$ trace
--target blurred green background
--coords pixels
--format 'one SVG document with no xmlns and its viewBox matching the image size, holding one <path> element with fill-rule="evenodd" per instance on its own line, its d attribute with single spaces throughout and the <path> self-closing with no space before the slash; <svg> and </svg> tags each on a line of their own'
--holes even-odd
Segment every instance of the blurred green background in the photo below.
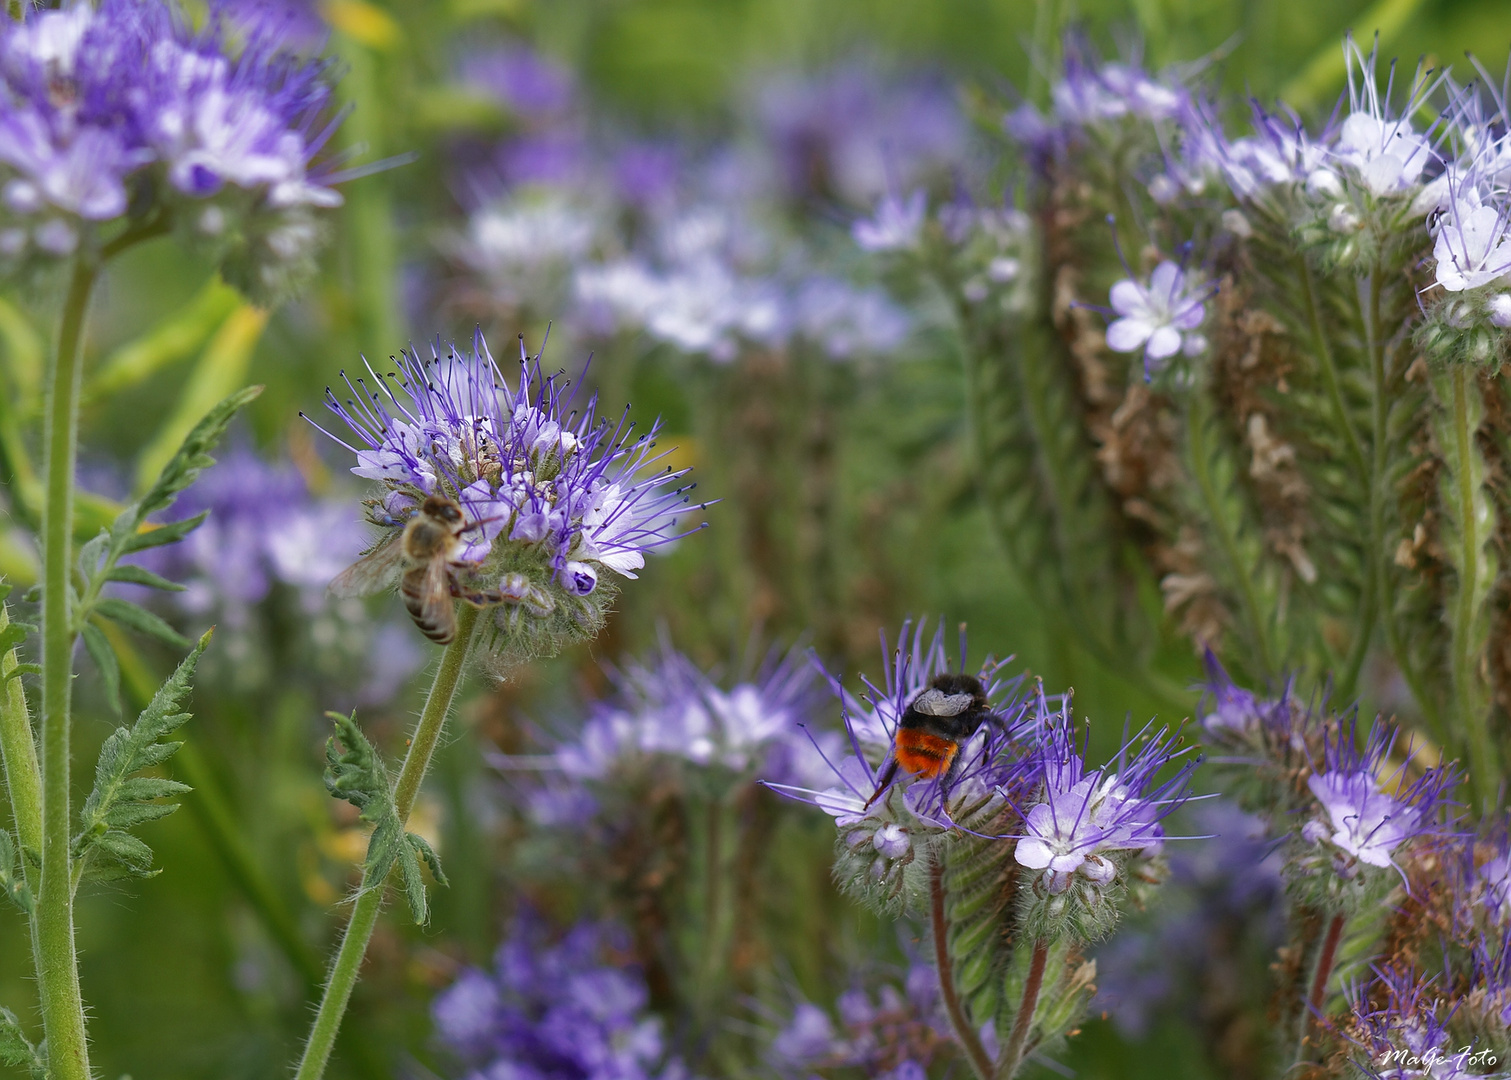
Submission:
<svg viewBox="0 0 1511 1080">
<path fill-rule="evenodd" d="M 317 409 L 324 385 L 361 353 L 383 357 L 413 337 L 467 335 L 471 326 L 406 322 L 405 275 L 428 273 L 438 231 L 461 220 L 451 150 L 458 138 L 503 130 L 509 121 L 460 90 L 453 74 L 460 46 L 475 39 L 522 37 L 577 71 L 598 110 L 636 133 L 715 134 L 729 127 L 732 108 L 753 76 L 772 69 L 816 70 L 857 55 L 942 71 L 963 83 L 1042 96 L 1050 57 L 1033 62 L 1069 23 L 1082 23 L 1105 51 L 1140 52 L 1150 68 L 1208 59 L 1226 90 L 1326 114 L 1342 87 L 1341 34 L 1380 35 L 1382 49 L 1407 61 L 1450 62 L 1471 48 L 1492 72 L 1506 65 L 1511 8 L 1504 0 L 1247 0 L 1157 0 L 1075 4 L 1021 0 L 431 0 L 408 4 L 333 0 L 320 8 L 346 72 L 339 92 L 357 108 L 339 136 L 370 159 L 414 151 L 415 162 L 352 183 L 319 282 L 263 325 L 254 312 L 223 322 L 235 301 L 202 293 L 210 273 L 164 241 L 136 251 L 111 272 L 90 330 L 88 370 L 101 371 L 128 344 L 190 306 L 220 333 L 158 354 L 151 375 L 85 414 L 83 459 L 131 477 L 165 419 L 192 418 L 238 383 L 266 383 L 242 436 L 273 457 L 292 457 L 315 484 L 332 482 L 297 411 Z M 322 708 L 314 687 L 278 680 L 249 693 L 201 686 L 189 735 L 204 772 L 187 810 L 152 828 L 162 876 L 87 894 L 78 908 L 83 977 L 101 1075 L 147 1078 L 258 1078 L 284 1075 L 308 1018 L 309 983 L 334 939 L 335 909 L 363 840 L 320 786 Z M 481 763 L 480 744 L 525 750 L 524 727 L 600 686 L 598 660 L 647 648 L 663 621 L 701 662 L 724 661 L 754 628 L 787 638 L 800 627 L 760 621 L 707 570 L 732 510 L 712 507 L 709 531 L 653 562 L 600 642 L 499 683 L 476 679 L 430 781 L 421 824 L 439 838 L 452 880 L 424 931 L 386 921 L 371 952 L 338 1068 L 347 1076 L 421 1075 L 442 1067 L 429 1041 L 428 1001 L 465 961 L 485 961 L 501 929 L 510 871 L 509 832 L 495 821 L 507 792 Z M 842 611 L 826 645 L 873 672 L 875 630 L 908 614 L 941 612 L 970 624 L 974 650 L 1010 651 L 1052 687 L 1074 685 L 1080 710 L 1113 726 L 1162 708 L 1044 631 L 1044 621 L 1009 580 L 970 485 L 962 444 L 959 361 L 942 335 L 900 361 L 860 373 L 842 423 L 842 529 L 873 534 L 881 550 L 864 554 L 874 578 L 864 604 Z M 1138 1046 L 1094 1022 L 1066 1059 L 1081 1077 L 1214 1076 L 1178 1017 L 1168 1017 Z M 855 914 L 819 870 L 791 883 L 784 923 L 793 947 L 846 955 L 894 934 Z M 51 335 L 55 295 L 13 294 L 0 325 L 11 405 L 34 408 L 39 344 Z M 206 820 L 217 814 L 232 824 L 309 962 L 301 973 L 271 938 L 246 885 L 207 839 Z M 641 364 L 630 387 L 638 416 L 663 415 L 688 462 L 701 464 L 688 378 Z M 24 920 L 0 913 L 0 1001 L 33 1016 Z M 90 672 L 82 677 L 76 776 L 85 784 L 94 750 L 113 725 Z M 386 711 L 361 717 L 383 746 L 397 748 L 421 698 L 413 685 Z M 0 536 L 0 571 L 27 582 L 35 573 L 25 540 L 10 530 Z M 809 833 L 785 841 L 816 852 L 821 869 L 832 827 L 816 814 Z M 1180 682 L 1196 676 L 1195 659 L 1172 642 L 1164 666 Z M 143 685 L 167 670 L 171 657 L 143 654 Z M 821 964 L 793 976 L 817 990 Z M 713 476 L 699 494 L 719 497 Z"/>
</svg>

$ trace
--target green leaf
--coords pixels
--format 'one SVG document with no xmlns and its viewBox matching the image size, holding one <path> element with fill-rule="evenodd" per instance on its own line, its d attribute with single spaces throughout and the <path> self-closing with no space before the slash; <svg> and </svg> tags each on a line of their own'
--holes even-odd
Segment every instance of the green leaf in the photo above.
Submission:
<svg viewBox="0 0 1511 1080">
<path fill-rule="evenodd" d="M 214 464 L 215 460 L 208 454 L 219 442 L 237 412 L 261 394 L 262 386 L 250 386 L 234 393 L 219 402 L 193 427 L 176 452 L 163 467 L 155 481 L 141 500 L 122 515 L 135 514 L 131 531 L 149 516 L 170 506 L 178 493 L 190 486 L 204 469 Z"/>
<path fill-rule="evenodd" d="M 428 899 L 419 858 L 412 846 L 407 842 L 411 834 L 406 834 L 402 852 L 399 853 L 398 864 L 407 902 L 414 922 L 422 926 L 428 923 L 429 916 Z"/>
<path fill-rule="evenodd" d="M 21 910 L 29 915 L 34 911 L 34 900 L 23 877 L 17 873 L 16 852 L 14 842 L 9 832 L 0 830 L 0 887 Z"/>
<path fill-rule="evenodd" d="M 425 839 L 416 833 L 406 833 L 406 841 L 429 869 L 438 884 L 444 887 L 449 887 L 449 881 L 442 870 L 438 856 Z"/>
<path fill-rule="evenodd" d="M 354 713 L 350 716 L 328 711 L 327 715 L 335 724 L 338 732 L 328 740 L 326 749 L 327 765 L 324 775 L 325 786 L 332 796 L 350 802 L 360 810 L 362 819 L 374 823 L 393 813 L 391 790 L 387 772 L 381 758 L 355 722 Z M 338 739 L 345 749 L 338 749 Z"/>
<path fill-rule="evenodd" d="M 97 535 L 82 546 L 78 556 L 78 566 L 81 577 L 87 581 L 93 578 L 98 571 L 101 560 L 105 557 L 110 537 L 109 530 L 102 529 Z"/>
<path fill-rule="evenodd" d="M 85 623 L 80 630 L 87 650 L 98 668 L 103 679 L 107 700 L 113 713 L 120 713 L 120 690 L 121 674 L 118 658 L 102 631 L 93 623 Z"/>
<path fill-rule="evenodd" d="M 32 663 L 24 663 L 15 665 L 5 676 L 4 679 L 0 681 L 7 682 L 12 678 L 16 678 L 24 674 L 40 674 L 42 669 L 40 664 Z"/>
<path fill-rule="evenodd" d="M 34 1080 L 46 1080 L 48 1070 L 45 1050 L 31 1043 L 25 1034 L 17 1018 L 9 1009 L 0 1008 L 0 1064 L 25 1067 Z"/>
<path fill-rule="evenodd" d="M 119 546 L 118 554 L 122 555 L 178 542 L 197 528 L 209 516 L 207 510 L 183 520 L 152 526 L 140 527 L 122 540 L 118 540 Z"/>
<path fill-rule="evenodd" d="M 398 857 L 398 863 L 408 905 L 415 923 L 422 926 L 428 923 L 429 913 L 427 892 L 421 867 L 422 862 L 428 868 L 438 884 L 444 886 L 449 884 L 441 869 L 438 857 L 425 839 L 417 834 L 405 832 L 403 836 L 403 848 Z"/>
<path fill-rule="evenodd" d="M 147 876 L 151 874 L 152 855 L 150 847 L 124 830 L 170 814 L 178 804 L 155 801 L 175 798 L 191 789 L 186 785 L 165 778 L 135 775 L 168 759 L 183 744 L 160 741 L 190 719 L 190 713 L 179 711 L 189 693 L 192 674 L 212 635 L 208 631 L 153 697 L 131 728 L 119 727 L 103 744 L 96 769 L 95 785 L 80 811 L 80 830 L 73 843 L 75 857 L 101 864 L 85 867 L 95 876 Z"/>
<path fill-rule="evenodd" d="M 115 597 L 108 597 L 98 601 L 94 607 L 95 613 L 142 633 L 155 638 L 174 648 L 189 648 L 191 643 L 160 617 L 130 602 Z"/>
<path fill-rule="evenodd" d="M 167 591 L 182 591 L 187 587 L 162 577 L 140 566 L 126 564 L 113 566 L 105 575 L 106 580 L 130 583 Z"/>
</svg>

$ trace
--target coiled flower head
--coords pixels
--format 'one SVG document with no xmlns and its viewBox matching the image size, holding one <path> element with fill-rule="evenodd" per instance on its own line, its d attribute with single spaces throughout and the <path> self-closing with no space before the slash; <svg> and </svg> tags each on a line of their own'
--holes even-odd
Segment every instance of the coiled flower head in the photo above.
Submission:
<svg viewBox="0 0 1511 1080">
<path fill-rule="evenodd" d="M 1385 723 L 1374 723 L 1361 749 L 1354 717 L 1326 736 L 1324 760 L 1306 781 L 1314 799 L 1311 818 L 1300 829 L 1300 840 L 1312 850 L 1287 862 L 1297 887 L 1319 893 L 1313 899 L 1334 907 L 1351 899 L 1357 902 L 1363 895 L 1353 881 L 1367 883 L 1372 879 L 1365 867 L 1401 869 L 1397 857 L 1407 844 L 1424 837 L 1442 835 L 1446 828 L 1443 818 L 1447 791 L 1458 779 L 1453 765 L 1434 766 L 1409 783 L 1410 750 L 1396 769 L 1386 770 L 1386 762 L 1396 745 L 1397 733 Z"/>
<path fill-rule="evenodd" d="M 956 751 L 957 766 L 935 777 L 911 776 L 895 768 L 898 722 L 911 703 L 951 667 L 944 648 L 944 627 L 941 621 L 930 638 L 926 621 L 905 623 L 892 652 L 882 634 L 884 678 L 880 686 L 863 677 L 867 692 L 859 698 L 849 693 L 835 675 L 827 676 L 841 703 L 849 752 L 826 760 L 834 783 L 823 789 L 771 781 L 766 785 L 782 794 L 816 805 L 835 819 L 838 835 L 835 875 L 843 887 L 884 911 L 915 905 L 922 896 L 932 843 L 953 830 L 975 830 L 996 818 L 1007 805 L 1000 792 L 1015 789 L 1021 768 L 1015 739 L 1023 730 L 1024 703 L 1017 694 L 1022 680 L 1001 678 L 1003 663 L 988 659 L 977 674 L 992 714 Z M 961 666 L 966 646 L 961 633 Z"/>
<path fill-rule="evenodd" d="M 1155 776 L 1189 749 L 1178 749 L 1179 734 L 1148 725 L 1125 743 L 1112 763 L 1097 769 L 1087 767 L 1085 737 L 1078 746 L 1068 699 L 1054 712 L 1041 692 L 1035 708 L 1034 754 L 1028 763 L 1028 782 L 1019 785 L 1020 794 L 1002 791 L 1022 817 L 1022 827 L 1013 859 L 1026 870 L 1037 871 L 1024 921 L 1039 937 L 1058 938 L 1068 933 L 1081 940 L 1095 940 L 1109 932 L 1118 915 L 1115 899 L 1136 872 L 1135 863 L 1159 855 L 1166 837 L 1161 821 L 1186 799 L 1191 774 L 1200 759 L 1188 760 L 1162 783 Z"/>
<path fill-rule="evenodd" d="M 350 428 L 355 444 L 341 443 L 356 456 L 355 474 L 381 483 L 382 495 L 368 501 L 370 520 L 393 539 L 430 495 L 454 501 L 465 522 L 453 563 L 460 566 L 457 593 L 490 610 L 494 629 L 491 650 L 507 659 L 553 652 L 566 642 L 590 638 L 601 628 L 620 578 L 635 578 L 648 551 L 681 537 L 677 523 L 687 501 L 688 486 L 675 486 L 688 470 L 649 471 L 663 457 L 652 450 L 659 422 L 645 435 L 633 439 L 633 423 L 598 420 L 593 402 L 580 414 L 571 411 L 567 381 L 541 373 L 540 357 L 522 353 L 516 380 L 511 387 L 478 332 L 470 352 L 433 345 L 428 360 L 412 349 L 393 360 L 397 370 L 380 375 L 366 364 L 367 378 L 343 379 L 352 396 L 343 402 L 328 390 L 326 406 Z"/>
</svg>

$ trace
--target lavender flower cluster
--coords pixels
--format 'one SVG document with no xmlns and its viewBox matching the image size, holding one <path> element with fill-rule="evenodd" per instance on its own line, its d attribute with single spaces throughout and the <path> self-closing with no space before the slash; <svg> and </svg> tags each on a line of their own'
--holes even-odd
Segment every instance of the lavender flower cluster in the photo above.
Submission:
<svg viewBox="0 0 1511 1080">
<path fill-rule="evenodd" d="M 858 985 L 840 995 L 834 1006 L 841 1022 L 837 1027 L 829 1012 L 808 1001 L 799 1001 L 788 1020 L 771 1040 L 768 1061 L 782 1076 L 811 1077 L 816 1069 L 857 1069 L 880 1080 L 926 1080 L 929 1066 L 937 1059 L 950 1056 L 953 1046 L 934 971 L 925 963 L 914 963 L 907 971 L 901 987 L 885 981 L 874 992 Z"/>
<path fill-rule="evenodd" d="M 107 0 L 98 6 L 80 1 L 0 27 L 0 216 L 0 254 L 12 268 L 93 250 L 109 239 L 99 229 L 124 217 L 139 229 L 174 227 L 190 246 L 211 250 L 233 282 L 257 299 L 277 295 L 310 270 L 322 229 L 318 212 L 341 204 L 332 173 L 313 163 L 335 130 L 327 63 L 300 58 L 285 49 L 274 23 L 264 21 L 232 42 L 216 29 L 195 34 L 177 8 L 160 0 Z"/>
<path fill-rule="evenodd" d="M 586 113 L 568 72 L 520 45 L 470 58 L 463 79 L 503 103 L 521 121 L 521 131 L 496 149 L 475 188 L 493 193 L 480 199 L 464 233 L 443 245 L 458 270 L 449 289 L 450 302 L 470 313 L 514 318 L 571 316 L 567 324 L 590 339 L 628 335 L 724 363 L 746 349 L 810 348 L 835 359 L 894 353 L 911 333 L 912 319 L 876 286 L 856 279 L 854 260 L 835 257 L 833 244 L 811 241 L 827 228 L 815 207 L 864 205 L 887 187 L 888 178 L 937 178 L 964 146 L 964 124 L 945 89 L 932 80 L 883 82 L 870 67 L 853 65 L 816 78 L 771 77 L 752 88 L 740 131 L 724 142 L 703 148 L 626 140 Z M 805 228 L 793 228 L 794 213 L 804 219 Z"/>
<path fill-rule="evenodd" d="M 950 668 L 941 624 L 930 639 L 924 622 L 903 628 L 896 654 L 887 659 L 885 681 L 879 686 L 866 681 L 867 694 L 857 699 L 830 677 L 842 703 L 851 752 L 830 767 L 839 784 L 821 790 L 774 782 L 773 789 L 815 804 L 833 817 L 844 842 L 837 877 L 862 895 L 917 904 L 924 891 L 922 878 L 938 854 L 932 849 L 962 828 L 1013 841 L 1013 857 L 1036 895 L 1050 899 L 1051 912 L 1076 918 L 1079 932 L 1093 939 L 1108 930 L 1117 913 L 1104 902 L 1104 890 L 1130 881 L 1140 861 L 1158 857 L 1165 838 L 1160 822 L 1183 800 L 1191 764 L 1161 783 L 1154 776 L 1183 751 L 1176 750 L 1167 731 L 1141 731 L 1118 752 L 1116 763 L 1103 768 L 1088 767 L 1084 739 L 1078 744 L 1068 696 L 1055 709 L 1040 687 L 1032 696 L 1020 696 L 1021 680 L 999 680 L 1000 665 L 991 661 L 979 674 L 994 716 L 958 748 L 959 765 L 935 777 L 885 776 L 880 766 L 896 758 L 901 719 L 911 704 Z"/>
<path fill-rule="evenodd" d="M 547 944 L 548 928 L 541 918 L 527 911 L 518 915 L 496 957 L 493 972 L 469 968 L 433 1003 L 436 1034 L 447 1052 L 466 1064 L 468 1080 L 681 1080 L 689 1075 L 678 1059 L 668 1055 L 660 1020 L 647 1011 L 647 989 L 637 970 L 614 961 L 626 948 L 623 932 L 614 926 L 587 922 L 576 925 L 557 942 Z"/>
<path fill-rule="evenodd" d="M 609 671 L 616 693 L 593 704 L 579 732 L 556 747 L 546 762 L 546 782 L 531 794 L 532 816 L 542 825 L 569 825 L 596 810 L 593 788 L 613 784 L 665 762 L 684 763 L 689 769 L 728 777 L 731 784 L 757 777 L 781 778 L 800 784 L 825 772 L 825 756 L 839 750 L 839 737 L 834 731 L 809 733 L 808 726 L 818 715 L 817 673 L 800 647 L 781 655 L 773 650 L 752 677 L 726 688 L 665 641 L 651 664 L 637 662 Z M 501 756 L 496 762 L 507 771 L 520 763 Z"/>
<path fill-rule="evenodd" d="M 627 416 L 616 423 L 598 418 L 592 401 L 578 414 L 566 381 L 543 374 L 539 355 L 531 358 L 522 346 L 516 382 L 511 387 L 478 332 L 469 351 L 434 344 L 429 360 L 410 350 L 392 361 L 398 370 L 379 375 L 369 364 L 366 378 L 345 381 L 351 396 L 344 403 L 328 389 L 326 406 L 349 427 L 356 446 L 331 436 L 355 456 L 354 474 L 382 484 L 381 495 L 368 500 L 369 520 L 384 532 L 377 546 L 395 543 L 428 496 L 450 500 L 461 514 L 460 547 L 450 560 L 465 571 L 469 598 L 493 611 L 493 652 L 516 658 L 554 650 L 564 642 L 593 635 L 601 627 L 616 588 L 606 573 L 634 579 L 647 551 L 675 541 L 688 487 L 672 487 L 688 470 L 648 471 L 665 455 L 653 452 L 656 427 L 636 438 Z"/>
</svg>

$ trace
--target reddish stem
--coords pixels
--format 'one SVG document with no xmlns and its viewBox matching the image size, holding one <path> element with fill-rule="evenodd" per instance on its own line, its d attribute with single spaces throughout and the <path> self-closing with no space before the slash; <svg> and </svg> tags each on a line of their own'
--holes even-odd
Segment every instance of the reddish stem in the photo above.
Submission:
<svg viewBox="0 0 1511 1080">
<path fill-rule="evenodd" d="M 948 949 L 948 922 L 945 910 L 942 863 L 936 859 L 931 870 L 930 884 L 932 931 L 936 964 L 942 998 L 956 1039 L 965 1053 L 978 1080 L 989 1080 L 992 1076 L 992 1063 L 975 1029 L 969 1022 L 958 996 L 953 979 L 953 965 Z"/>
<path fill-rule="evenodd" d="M 1307 1016 L 1303 1018 L 1303 1034 L 1310 1033 L 1321 1018 L 1323 1001 L 1333 968 L 1346 917 L 1341 913 L 1334 915 L 1329 925 L 1319 954 L 1314 977 L 1308 1000 Z"/>
<path fill-rule="evenodd" d="M 1020 1006 L 1009 1041 L 1002 1054 L 995 1074 L 998 1080 L 1009 1080 L 1016 1072 L 1022 1061 L 1041 989 L 1047 959 L 1048 943 L 1044 938 L 1036 940 Z"/>
</svg>

